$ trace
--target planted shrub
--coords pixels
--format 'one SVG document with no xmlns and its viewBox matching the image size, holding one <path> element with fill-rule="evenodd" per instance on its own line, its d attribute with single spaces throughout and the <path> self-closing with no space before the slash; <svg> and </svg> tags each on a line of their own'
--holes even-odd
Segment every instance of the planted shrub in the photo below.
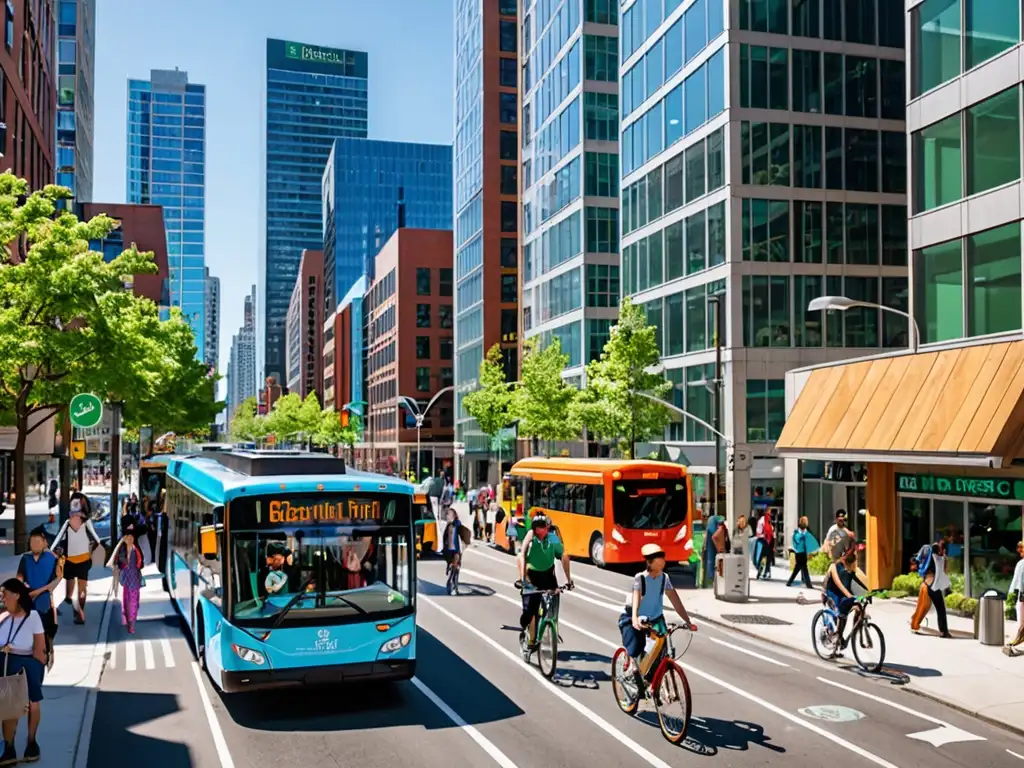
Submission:
<svg viewBox="0 0 1024 768">
<path fill-rule="evenodd" d="M 893 581 L 891 590 L 908 593 L 910 595 L 918 595 L 922 581 L 921 577 L 915 573 L 898 575 Z"/>
</svg>

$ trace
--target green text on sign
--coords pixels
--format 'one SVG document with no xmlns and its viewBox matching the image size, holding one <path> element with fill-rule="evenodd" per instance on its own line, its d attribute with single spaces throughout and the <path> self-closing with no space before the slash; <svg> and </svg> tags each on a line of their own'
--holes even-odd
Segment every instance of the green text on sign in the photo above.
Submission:
<svg viewBox="0 0 1024 768">
<path fill-rule="evenodd" d="M 285 47 L 286 58 L 322 63 L 344 65 L 346 61 L 345 51 L 308 45 L 292 42 L 286 42 Z"/>
<path fill-rule="evenodd" d="M 924 474 L 896 474 L 897 491 L 901 493 L 916 493 L 1007 500 L 1024 500 L 1024 481 L 1010 478 L 982 478 L 958 476 L 944 476 Z"/>
<path fill-rule="evenodd" d="M 102 418 L 103 409 L 101 400 L 95 395 L 88 393 L 82 393 L 74 396 L 70 404 L 70 416 L 73 426 L 86 429 L 97 426 Z"/>
</svg>

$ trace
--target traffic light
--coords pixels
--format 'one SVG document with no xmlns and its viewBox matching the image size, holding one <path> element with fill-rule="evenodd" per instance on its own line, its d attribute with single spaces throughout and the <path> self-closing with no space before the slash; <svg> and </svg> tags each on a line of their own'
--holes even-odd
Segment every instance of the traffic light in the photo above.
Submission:
<svg viewBox="0 0 1024 768">
<path fill-rule="evenodd" d="M 343 428 L 348 428 L 350 421 L 350 417 L 348 409 L 342 409 L 340 415 L 340 423 Z"/>
</svg>

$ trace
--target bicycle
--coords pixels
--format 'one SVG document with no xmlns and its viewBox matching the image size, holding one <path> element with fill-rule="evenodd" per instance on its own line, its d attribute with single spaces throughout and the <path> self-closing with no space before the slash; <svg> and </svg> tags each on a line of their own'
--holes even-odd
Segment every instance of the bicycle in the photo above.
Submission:
<svg viewBox="0 0 1024 768">
<path fill-rule="evenodd" d="M 870 621 L 867 610 L 874 596 L 885 594 L 884 590 L 876 590 L 857 597 L 847 619 L 853 627 L 847 637 L 838 636 L 840 617 L 839 610 L 823 591 L 822 596 L 823 608 L 816 612 L 812 620 L 812 641 L 816 654 L 823 660 L 828 661 L 835 658 L 852 643 L 853 653 L 858 664 L 866 673 L 879 673 L 885 660 L 885 641 L 883 633 L 877 625 Z M 877 662 L 869 662 L 866 654 L 875 649 L 879 650 Z"/>
<path fill-rule="evenodd" d="M 457 566 L 454 558 L 447 564 L 446 573 L 447 578 L 446 587 L 448 595 L 459 595 L 459 578 L 461 567 L 461 553 L 454 556 L 459 558 Z"/>
<path fill-rule="evenodd" d="M 541 603 L 538 613 L 520 639 L 520 649 L 523 660 L 529 663 L 534 650 L 536 650 L 538 667 L 545 678 L 552 679 L 557 671 L 557 656 L 560 639 L 558 628 L 559 595 L 571 587 L 568 583 L 553 590 L 540 590 L 531 588 L 519 579 L 515 584 L 523 596 L 541 593 Z"/>
<path fill-rule="evenodd" d="M 662 620 L 653 625 L 644 621 L 643 625 L 654 645 L 637 660 L 632 659 L 624 647 L 617 649 L 612 660 L 612 690 L 619 708 L 627 715 L 633 715 L 638 711 L 641 695 L 654 704 L 662 734 L 670 743 L 679 744 L 685 739 L 691 715 L 691 693 L 685 673 L 677 661 L 688 650 L 692 637 L 689 626 L 680 624 L 666 625 Z M 688 630 L 686 646 L 676 655 L 672 641 L 672 635 L 679 630 Z M 670 714 L 671 705 L 679 703 L 680 715 L 677 719 Z"/>
</svg>

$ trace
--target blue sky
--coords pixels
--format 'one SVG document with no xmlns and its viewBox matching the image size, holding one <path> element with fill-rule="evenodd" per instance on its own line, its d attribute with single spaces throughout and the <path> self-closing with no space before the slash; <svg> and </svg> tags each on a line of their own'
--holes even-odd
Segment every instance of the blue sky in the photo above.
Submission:
<svg viewBox="0 0 1024 768">
<path fill-rule="evenodd" d="M 369 52 L 369 137 L 388 140 L 451 143 L 453 135 L 453 25 L 451 0 L 295 0 L 289 3 L 267 0 L 98 0 L 96 27 L 94 201 L 123 203 L 125 196 L 125 149 L 127 78 L 148 78 L 151 69 L 183 69 L 191 81 L 207 85 L 207 111 L 206 264 L 222 280 L 221 369 L 226 370 L 231 338 L 242 322 L 243 298 L 256 279 L 260 237 L 259 222 L 260 137 L 263 114 L 261 103 L 266 38 L 270 37 Z"/>
</svg>

